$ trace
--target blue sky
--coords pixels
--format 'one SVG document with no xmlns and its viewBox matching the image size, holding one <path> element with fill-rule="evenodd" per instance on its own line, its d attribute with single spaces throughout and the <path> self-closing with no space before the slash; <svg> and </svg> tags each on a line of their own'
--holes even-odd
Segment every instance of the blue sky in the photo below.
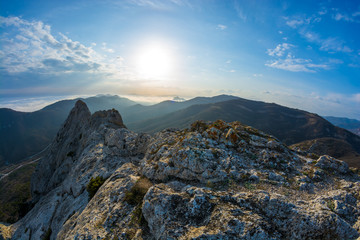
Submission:
<svg viewBox="0 0 360 240">
<path fill-rule="evenodd" d="M 0 7 L 0 106 L 24 110 L 33 110 L 51 101 L 72 96 L 96 95 L 105 93 L 152 101 L 170 99 L 176 96 L 187 98 L 198 96 L 212 96 L 220 94 L 231 94 L 250 99 L 272 102 L 313 112 L 323 115 L 343 116 L 360 119 L 360 1 L 260 1 L 170 0 L 166 1 L 154 0 L 53 1 L 35 0 L 30 1 L 2 0 Z"/>
</svg>

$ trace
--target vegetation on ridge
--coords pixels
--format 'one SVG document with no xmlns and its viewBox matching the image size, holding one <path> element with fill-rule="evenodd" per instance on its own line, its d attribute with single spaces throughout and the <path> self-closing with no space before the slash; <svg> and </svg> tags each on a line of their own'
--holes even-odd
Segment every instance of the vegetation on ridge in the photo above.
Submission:
<svg viewBox="0 0 360 240">
<path fill-rule="evenodd" d="M 92 176 L 89 182 L 86 187 L 86 189 L 88 192 L 89 196 L 89 200 L 91 200 L 94 195 L 95 195 L 98 190 L 103 184 L 106 180 L 102 176 L 98 176 L 94 178 Z"/>
<path fill-rule="evenodd" d="M 0 222 L 13 223 L 17 221 L 26 214 L 29 209 L 29 205 L 28 203 L 31 199 L 30 186 L 30 182 L 31 176 L 35 169 L 37 163 L 33 163 L 21 167 L 0 180 Z"/>
</svg>

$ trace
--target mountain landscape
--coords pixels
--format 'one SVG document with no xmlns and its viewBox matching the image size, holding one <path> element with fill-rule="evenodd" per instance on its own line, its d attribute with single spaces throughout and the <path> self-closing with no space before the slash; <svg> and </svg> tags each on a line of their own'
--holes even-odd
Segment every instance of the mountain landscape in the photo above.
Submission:
<svg viewBox="0 0 360 240">
<path fill-rule="evenodd" d="M 323 117 L 334 125 L 348 130 L 358 135 L 360 135 L 360 121 L 355 119 L 344 118 L 328 116 Z"/>
<path fill-rule="evenodd" d="M 328 151 L 322 151 L 321 155 L 323 154 L 334 155 L 335 150 L 330 151 L 330 145 L 337 145 L 333 141 L 345 141 L 348 145 L 349 155 L 341 150 L 335 156 L 341 159 L 350 160 L 352 166 L 356 167 L 360 167 L 360 137 L 346 130 L 333 125 L 318 115 L 300 110 L 284 107 L 276 104 L 254 101 L 238 98 L 238 99 L 220 102 L 212 104 L 196 105 L 187 108 L 170 114 L 140 122 L 133 123 L 129 123 L 128 127 L 137 131 L 151 133 L 162 130 L 166 128 L 184 128 L 189 126 L 191 122 L 198 120 L 206 120 L 213 121 L 220 119 L 227 121 L 239 121 L 273 135 L 288 145 L 299 143 L 304 141 L 325 138 L 335 139 L 326 141 Z"/>
<path fill-rule="evenodd" d="M 227 121 L 238 121 L 274 135 L 288 145 L 296 144 L 305 141 L 323 138 L 329 138 L 342 140 L 349 144 L 349 153 L 336 154 L 332 151 L 323 152 L 319 155 L 326 154 L 345 160 L 352 166 L 359 167 L 360 161 L 360 137 L 333 125 L 318 115 L 295 109 L 284 107 L 277 104 L 248 100 L 233 96 L 223 95 L 212 97 L 199 97 L 180 102 L 172 101 L 166 101 L 153 105 L 145 106 L 125 98 L 104 95 L 82 99 L 88 105 L 91 112 L 113 108 L 121 112 L 125 123 L 132 131 L 152 133 L 168 128 L 186 128 L 193 122 L 197 120 L 213 121 L 220 119 Z M 72 100 L 64 100 L 50 105 L 38 111 L 30 113 L 17 112 L 9 109 L 0 109 L 1 124 L 0 147 L 0 166 L 18 163 L 46 148 L 53 138 L 77 99 Z M 330 145 L 336 145 L 327 140 L 328 147 L 323 149 L 331 149 Z"/>
<path fill-rule="evenodd" d="M 239 122 L 227 122 L 220 120 L 208 122 L 196 121 L 184 130 L 167 129 L 154 134 L 137 133 L 127 129 L 119 112 L 115 110 L 99 111 L 92 114 L 84 102 L 78 100 L 38 164 L 31 180 L 32 209 L 21 219 L 12 225 L 0 225 L 0 231 L 4 239 L 357 239 L 360 235 L 360 180 L 359 171 L 348 167 L 347 163 L 325 155 L 314 159 L 291 149 L 272 136 Z"/>
<path fill-rule="evenodd" d="M 60 101 L 50 105 L 38 111 L 28 113 L 15 111 L 10 109 L 0 109 L 0 116 L 1 120 L 0 125 L 0 167 L 5 165 L 14 164 L 26 160 L 26 158 L 43 150 L 51 141 L 55 136 L 59 128 L 78 99 Z M 137 103 L 126 98 L 122 98 L 118 96 L 104 95 L 100 95 L 95 97 L 90 97 L 82 100 L 88 105 L 91 112 L 106 109 L 110 109 L 114 108 L 123 113 L 124 119 L 126 123 L 137 121 L 141 121 L 155 116 L 156 117 L 196 104 L 202 104 L 211 103 L 238 98 L 236 97 L 223 95 L 210 98 L 206 97 L 200 97 L 192 99 L 188 101 L 179 102 L 173 101 L 166 101 L 150 106 L 145 106 Z"/>
</svg>

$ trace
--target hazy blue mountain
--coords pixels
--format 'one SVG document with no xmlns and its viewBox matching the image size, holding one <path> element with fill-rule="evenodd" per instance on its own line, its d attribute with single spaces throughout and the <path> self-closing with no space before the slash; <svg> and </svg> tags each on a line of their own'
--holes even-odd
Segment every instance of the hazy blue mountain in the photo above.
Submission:
<svg viewBox="0 0 360 240">
<path fill-rule="evenodd" d="M 63 100 L 47 106 L 40 110 L 33 112 L 20 112 L 4 108 L 0 109 L 0 166 L 16 163 L 40 151 L 46 147 L 54 137 L 57 132 L 78 99 L 72 100 Z M 91 112 L 106 109 L 110 109 L 114 108 L 121 111 L 128 107 L 137 103 L 126 98 L 122 98 L 118 96 L 103 95 L 84 99 L 82 100 L 87 103 Z"/>
<path fill-rule="evenodd" d="M 15 111 L 10 109 L 0 109 L 0 166 L 16 163 L 44 149 L 51 141 L 78 99 L 71 100 L 63 100 L 47 106 L 41 110 L 29 113 Z M 195 104 L 206 104 L 219 102 L 238 98 L 233 96 L 222 95 L 213 97 L 197 97 L 183 102 L 171 101 L 166 101 L 150 106 L 144 106 L 128 99 L 117 96 L 107 95 L 98 95 L 98 96 L 82 99 L 87 105 L 89 109 L 92 113 L 99 110 L 111 109 L 113 108 L 117 110 L 122 114 L 125 124 L 137 121 L 142 121 L 147 119 L 164 115 Z"/>
<path fill-rule="evenodd" d="M 208 97 L 198 97 L 185 101 L 180 102 L 176 101 L 172 101 L 170 100 L 161 102 L 150 106 L 146 106 L 139 104 L 128 108 L 121 112 L 124 120 L 125 124 L 129 124 L 133 122 L 136 122 L 164 115 L 179 110 L 184 109 L 190 106 L 198 104 L 204 104 L 215 103 L 229 100 L 238 99 L 238 97 L 226 95 L 218 95 L 220 96 Z"/>
<path fill-rule="evenodd" d="M 324 118 L 336 126 L 341 127 L 350 131 L 360 136 L 360 121 L 355 119 L 344 118 L 329 116 L 325 116 Z"/>
<path fill-rule="evenodd" d="M 332 138 L 342 140 L 346 142 L 358 153 L 360 153 L 360 137 L 344 129 L 337 127 L 318 115 L 304 111 L 281 106 L 273 103 L 268 103 L 257 101 L 253 101 L 239 98 L 239 99 L 216 103 L 211 104 L 195 105 L 189 107 L 160 117 L 134 123 L 129 123 L 128 127 L 135 131 L 152 133 L 167 128 L 184 128 L 189 126 L 189 124 L 196 120 L 214 121 L 220 119 L 230 122 L 233 121 L 239 121 L 245 124 L 269 133 L 275 136 L 288 145 L 319 138 Z"/>
</svg>

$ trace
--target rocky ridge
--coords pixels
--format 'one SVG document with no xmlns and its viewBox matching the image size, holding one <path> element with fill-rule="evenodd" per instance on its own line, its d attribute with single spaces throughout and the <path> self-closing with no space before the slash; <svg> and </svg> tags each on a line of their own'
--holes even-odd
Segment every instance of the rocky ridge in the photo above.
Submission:
<svg viewBox="0 0 360 240">
<path fill-rule="evenodd" d="M 3 231 L 11 231 L 12 239 L 219 239 L 357 239 L 360 235 L 360 177 L 354 169 L 350 169 L 346 163 L 328 156 L 322 156 L 317 159 L 308 158 L 289 149 L 274 137 L 237 122 L 227 123 L 222 121 L 206 122 L 197 121 L 187 130 L 168 129 L 153 135 L 137 134 L 126 129 L 118 112 L 114 110 L 97 112 L 91 115 L 85 104 L 79 100 L 50 147 L 47 155 L 39 164 L 32 180 L 32 192 L 35 206 L 24 218 Z M 90 200 L 86 188 L 91 178 L 98 176 L 106 180 Z"/>
</svg>

